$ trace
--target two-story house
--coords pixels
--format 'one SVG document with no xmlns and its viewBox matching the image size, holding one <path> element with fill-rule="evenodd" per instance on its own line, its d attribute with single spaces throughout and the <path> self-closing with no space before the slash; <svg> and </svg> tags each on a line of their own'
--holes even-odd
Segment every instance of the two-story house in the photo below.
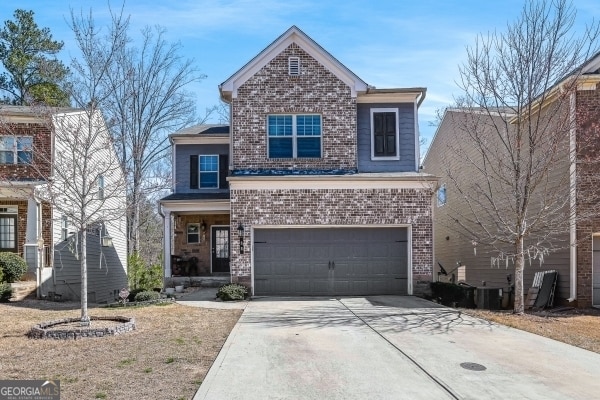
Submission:
<svg viewBox="0 0 600 400">
<path fill-rule="evenodd" d="M 25 259 L 28 265 L 28 270 L 24 279 L 30 282 L 38 297 L 48 297 L 78 300 L 80 295 L 81 274 L 79 257 L 78 236 L 68 218 L 60 213 L 42 194 L 49 179 L 58 179 L 54 169 L 58 166 L 53 161 L 58 148 L 68 149 L 61 139 L 65 134 L 63 121 L 75 118 L 85 118 L 86 114 L 84 110 L 69 108 L 46 110 L 31 107 L 2 105 L 0 109 L 0 252 L 16 252 Z M 127 286 L 125 216 L 115 218 L 88 232 L 87 254 L 88 258 L 88 301 L 93 302 L 108 302 L 116 300 L 120 289 Z M 106 176 L 101 183 L 107 187 L 98 190 L 109 190 L 114 177 Z M 114 201 L 125 202 L 125 192 Z M 115 151 L 107 147 L 106 151 Z"/>
<path fill-rule="evenodd" d="M 517 115 L 516 110 L 499 109 L 489 115 L 477 109 L 459 108 L 447 109 L 434 137 L 423 163 L 425 171 L 440 177 L 437 205 L 434 210 L 436 267 L 440 264 L 448 274 L 475 286 L 510 288 L 515 272 L 513 259 L 508 258 L 498 262 L 498 251 L 490 246 L 479 244 L 471 238 L 459 235 L 454 219 L 470 215 L 471 209 L 454 182 L 463 183 L 462 190 L 467 188 L 466 182 L 475 185 L 489 182 L 481 172 L 483 163 L 480 149 L 467 131 L 476 127 L 484 133 L 486 125 L 490 130 L 489 141 L 498 140 L 490 127 L 501 126 L 505 129 L 513 129 L 516 118 L 527 118 L 529 110 L 542 110 L 532 116 L 544 122 L 544 113 L 555 113 L 561 116 L 554 119 L 562 123 L 557 126 L 549 123 L 541 133 L 552 138 L 556 131 L 563 139 L 553 149 L 555 156 L 546 186 L 534 188 L 531 204 L 549 204 L 562 201 L 569 206 L 564 229 L 552 239 L 553 251 L 533 260 L 527 260 L 524 272 L 525 293 L 533 284 L 536 271 L 555 270 L 558 276 L 554 297 L 555 304 L 569 304 L 581 307 L 600 306 L 600 214 L 598 210 L 598 154 L 600 94 L 600 55 L 595 55 L 570 75 L 555 84 L 535 102 L 533 107 L 525 109 L 525 117 Z M 555 224 L 554 218 L 542 219 L 549 232 Z M 479 213 L 480 221 L 486 221 L 493 231 L 494 223 L 483 213 Z M 529 220 L 536 222 L 536 205 L 531 205 Z M 509 155 L 498 145 L 498 154 L 509 159 Z M 546 149 L 539 145 L 535 151 L 542 155 Z M 501 157 L 492 157 L 487 164 L 492 165 Z M 543 162 L 535 166 L 541 170 Z M 464 162 L 468 156 L 470 163 Z"/>
<path fill-rule="evenodd" d="M 294 25 L 219 86 L 221 98 L 231 106 L 231 126 L 193 127 L 172 135 L 174 164 L 174 193 L 161 201 L 165 222 L 165 253 L 175 257 L 165 257 L 165 276 L 189 273 L 193 264 L 201 272 L 228 271 L 232 281 L 250 286 L 254 295 L 337 295 L 416 294 L 423 292 L 432 278 L 432 196 L 436 181 L 433 176 L 419 172 L 419 144 L 418 109 L 425 97 L 425 88 L 377 89 L 367 84 L 299 29 Z M 193 261 L 180 266 L 177 257 Z"/>
</svg>

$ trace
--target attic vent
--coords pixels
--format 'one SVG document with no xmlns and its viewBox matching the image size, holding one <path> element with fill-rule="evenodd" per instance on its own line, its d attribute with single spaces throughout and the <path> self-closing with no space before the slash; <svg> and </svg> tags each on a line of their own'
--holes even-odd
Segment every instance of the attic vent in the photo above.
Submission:
<svg viewBox="0 0 600 400">
<path fill-rule="evenodd" d="M 289 75 L 292 76 L 299 76 L 300 74 L 300 61 L 299 57 L 289 57 L 288 61 L 288 65 Z"/>
</svg>

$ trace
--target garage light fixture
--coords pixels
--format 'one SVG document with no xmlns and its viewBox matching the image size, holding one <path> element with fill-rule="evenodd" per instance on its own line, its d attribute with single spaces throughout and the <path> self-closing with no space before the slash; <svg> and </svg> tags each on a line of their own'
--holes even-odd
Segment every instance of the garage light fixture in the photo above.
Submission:
<svg viewBox="0 0 600 400">
<path fill-rule="evenodd" d="M 240 241 L 239 246 L 239 248 L 240 254 L 244 254 L 244 245 L 243 241 L 244 227 L 242 223 L 240 221 L 237 228 Z"/>
</svg>

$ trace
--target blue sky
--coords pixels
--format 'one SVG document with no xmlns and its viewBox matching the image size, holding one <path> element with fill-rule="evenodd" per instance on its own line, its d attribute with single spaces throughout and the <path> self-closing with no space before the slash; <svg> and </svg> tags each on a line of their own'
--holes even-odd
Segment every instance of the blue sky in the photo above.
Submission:
<svg viewBox="0 0 600 400">
<path fill-rule="evenodd" d="M 218 85 L 258 53 L 292 25 L 296 25 L 369 84 L 379 88 L 427 86 L 427 97 L 419 112 L 421 134 L 429 139 L 436 129 L 429 123 L 435 120 L 435 112 L 448 106 L 459 93 L 456 83 L 458 76 L 458 65 L 466 59 L 466 46 L 471 45 L 478 33 L 504 29 L 507 22 L 515 20 L 524 4 L 523 0 L 455 0 L 383 1 L 351 0 L 241 1 L 201 0 L 127 0 L 124 11 L 131 16 L 132 34 L 147 25 L 159 25 L 167 29 L 167 40 L 182 42 L 182 56 L 194 59 L 196 67 L 208 78 L 188 89 L 197 95 L 198 112 L 202 113 L 205 108 L 218 103 Z M 91 8 L 99 25 L 106 22 L 108 3 L 100 0 L 53 1 L 41 0 L 0 1 L 0 20 L 11 19 L 15 8 L 34 10 L 38 26 L 50 28 L 55 38 L 65 42 L 62 58 L 76 53 L 71 33 L 65 21 L 72 9 L 88 12 Z M 593 18 L 600 19 L 600 2 L 596 0 L 574 0 L 578 13 L 576 29 L 580 30 Z M 111 5 L 118 9 L 121 3 L 113 1 Z"/>
</svg>

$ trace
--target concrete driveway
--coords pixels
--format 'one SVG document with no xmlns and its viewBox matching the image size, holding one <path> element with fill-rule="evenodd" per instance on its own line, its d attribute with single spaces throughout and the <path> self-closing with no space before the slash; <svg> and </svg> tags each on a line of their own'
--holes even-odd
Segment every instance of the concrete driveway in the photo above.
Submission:
<svg viewBox="0 0 600 400">
<path fill-rule="evenodd" d="M 247 306 L 201 386 L 194 399 L 483 399 L 585 399 L 598 398 L 600 391 L 600 355 L 535 335 L 482 321 L 415 297 L 382 296 L 378 297 L 330 299 L 316 298 L 279 299 L 273 298 L 253 300 Z"/>
</svg>

